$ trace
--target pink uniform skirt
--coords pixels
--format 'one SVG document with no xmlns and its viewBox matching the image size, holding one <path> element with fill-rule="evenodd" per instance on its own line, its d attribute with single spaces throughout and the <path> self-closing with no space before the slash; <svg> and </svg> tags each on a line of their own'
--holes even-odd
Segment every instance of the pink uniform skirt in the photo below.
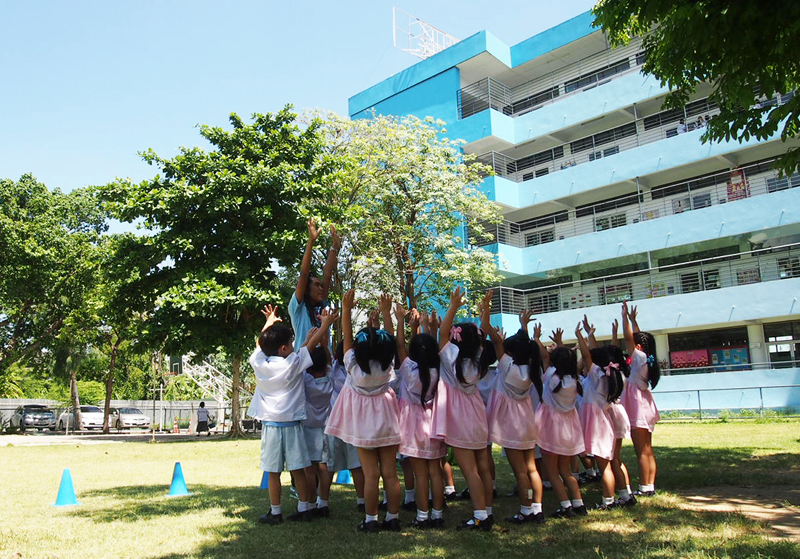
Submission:
<svg viewBox="0 0 800 559">
<path fill-rule="evenodd" d="M 437 390 L 433 411 L 432 424 L 434 437 L 442 440 L 448 445 L 454 447 L 475 450 L 485 449 L 488 444 L 488 426 L 485 406 L 478 390 L 468 394 L 440 380 Z"/>
<path fill-rule="evenodd" d="M 615 439 L 623 439 L 630 438 L 630 421 L 623 405 L 617 401 L 608 406 L 608 412 L 611 418 L 614 429 Z"/>
<path fill-rule="evenodd" d="M 652 432 L 656 423 L 661 419 L 650 390 L 640 390 L 633 382 L 629 382 L 625 386 L 623 393 L 621 397 L 621 401 L 627 413 L 630 423 L 630 428 L 641 428 Z"/>
<path fill-rule="evenodd" d="M 549 405 L 541 403 L 536 410 L 535 417 L 538 434 L 538 444 L 541 449 L 552 454 L 564 456 L 571 456 L 583 453 L 585 448 L 581 426 L 577 410 L 573 409 L 568 412 L 562 412 L 555 410 Z"/>
<path fill-rule="evenodd" d="M 489 440 L 494 443 L 506 448 L 521 450 L 533 449 L 537 442 L 537 431 L 533 406 L 529 395 L 519 400 L 510 397 L 505 393 L 494 390 L 490 394 L 487 406 L 487 413 L 489 428 Z"/>
<path fill-rule="evenodd" d="M 397 400 L 393 391 L 389 390 L 374 396 L 363 395 L 345 385 L 341 391 L 326 424 L 325 433 L 335 436 L 356 447 L 371 449 L 400 444 L 401 440 L 399 429 L 399 416 Z"/>
<path fill-rule="evenodd" d="M 437 459 L 446 456 L 446 446 L 441 439 L 432 438 L 433 401 L 424 406 L 419 402 L 415 403 L 401 398 L 399 405 L 400 410 L 399 415 L 400 433 L 401 441 L 399 450 L 401 454 L 415 458 L 428 459 Z"/>
<path fill-rule="evenodd" d="M 613 458 L 615 439 L 614 427 L 608 409 L 605 410 L 595 404 L 584 401 L 579 411 L 579 416 L 582 428 L 586 453 L 608 460 Z"/>
</svg>

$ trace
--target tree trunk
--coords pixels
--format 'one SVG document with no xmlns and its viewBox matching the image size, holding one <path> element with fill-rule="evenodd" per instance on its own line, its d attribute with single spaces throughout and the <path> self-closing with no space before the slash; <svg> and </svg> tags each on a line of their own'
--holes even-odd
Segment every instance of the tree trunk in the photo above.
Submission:
<svg viewBox="0 0 800 559">
<path fill-rule="evenodd" d="M 73 412 L 73 432 L 79 431 L 81 428 L 81 417 L 80 404 L 77 385 L 76 372 L 75 368 L 72 366 L 70 373 L 70 393 Z"/>
<path fill-rule="evenodd" d="M 237 354 L 233 356 L 232 368 L 233 372 L 232 379 L 232 393 L 231 397 L 232 401 L 231 426 L 229 435 L 233 438 L 243 437 L 244 435 L 241 427 L 240 416 L 239 387 L 240 389 L 240 369 L 242 358 L 242 354 Z"/>
<path fill-rule="evenodd" d="M 109 369 L 106 376 L 105 383 L 104 419 L 103 428 L 103 433 L 108 434 L 110 431 L 109 419 L 110 415 L 110 405 L 115 377 L 114 373 L 115 369 L 118 350 L 120 344 L 120 340 L 118 337 L 116 342 L 111 344 L 111 355 Z"/>
</svg>

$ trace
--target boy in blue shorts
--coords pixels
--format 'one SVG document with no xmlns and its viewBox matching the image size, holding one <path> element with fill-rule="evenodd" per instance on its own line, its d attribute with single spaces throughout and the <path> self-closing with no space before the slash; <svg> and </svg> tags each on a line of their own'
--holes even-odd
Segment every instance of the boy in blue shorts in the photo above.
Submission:
<svg viewBox="0 0 800 559">
<path fill-rule="evenodd" d="M 267 319 L 259 337 L 256 348 L 249 360 L 256 377 L 256 390 L 248 411 L 248 415 L 262 421 L 261 468 L 269 474 L 270 511 L 258 519 L 261 523 L 273 525 L 282 523 L 280 474 L 286 468 L 292 473 L 296 481 L 299 500 L 297 511 L 287 517 L 293 521 L 307 521 L 312 519 L 309 501 L 316 489 L 307 485 L 303 469 L 311 465 L 301 422 L 306 418 L 304 383 L 304 372 L 312 363 L 308 348 L 319 344 L 332 323 L 338 318 L 338 313 L 323 311 L 321 317 L 321 328 L 312 328 L 303 344 L 295 354 L 292 348 L 293 334 L 291 329 L 280 323 L 281 319 L 276 316 L 277 308 L 268 305 L 262 312 Z"/>
</svg>

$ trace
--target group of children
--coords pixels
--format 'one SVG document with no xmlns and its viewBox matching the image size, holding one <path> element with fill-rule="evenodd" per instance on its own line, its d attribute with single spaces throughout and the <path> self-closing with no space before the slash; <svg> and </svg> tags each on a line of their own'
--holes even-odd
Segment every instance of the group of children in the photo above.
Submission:
<svg viewBox="0 0 800 559">
<path fill-rule="evenodd" d="M 406 478 L 413 475 L 417 513 L 410 525 L 422 529 L 444 527 L 445 492 L 453 493 L 452 482 L 446 483 L 448 446 L 466 481 L 474 515 L 457 527 L 464 530 L 489 530 L 493 524 L 494 470 L 490 445 L 501 445 L 516 478 L 520 509 L 506 521 L 516 524 L 545 522 L 542 500 L 545 477 L 561 504 L 549 517 L 566 518 L 588 514 L 571 464 L 576 456 L 593 456 L 604 495 L 599 510 L 636 504 L 636 495 L 653 496 L 656 468 L 651 436 L 659 415 L 649 389 L 658 383 L 659 369 L 653 336 L 638 329 L 636 308 L 622 307 L 622 330 L 628 357 L 617 344 L 617 321 L 612 326 L 612 345 L 599 346 L 587 317 L 575 330 L 578 351 L 562 345 L 562 330 L 553 331 L 551 348 L 544 345 L 540 323 L 530 332 L 531 312 L 521 313 L 519 331 L 509 336 L 490 324 L 491 290 L 479 304 L 480 324 L 454 321 L 465 300 L 459 287 L 452 292 L 448 309 L 442 319 L 394 304 L 389 296 L 380 297 L 381 328 L 373 321 L 354 334 L 352 318 L 356 295 L 352 289 L 343 296 L 341 315 L 342 340 L 332 360 L 326 333 L 340 315 L 326 309 L 317 314 L 311 310 L 325 302 L 331 262 L 335 263 L 340 241 L 335 231 L 323 281 L 309 277 L 310 252 L 319 232 L 312 220 L 301 279 L 289 308 L 296 335 L 308 324 L 307 333 L 292 345 L 292 332 L 277 316 L 277 307 L 264 307 L 266 322 L 250 359 L 258 384 L 248 414 L 262 421 L 261 469 L 269 473 L 270 511 L 259 519 L 268 525 L 282 522 L 280 474 L 286 468 L 291 472 L 299 501 L 297 511 L 287 517 L 298 522 L 329 515 L 328 499 L 332 472 L 350 469 L 365 518 L 357 525 L 360 531 L 400 530 L 401 489 L 396 466 L 397 457 L 407 458 Z M 627 470 L 619 455 L 623 438 L 632 437 L 639 464 L 640 490 L 632 494 Z M 378 523 L 380 480 L 385 492 L 386 518 Z M 406 320 L 412 337 L 406 344 Z"/>
</svg>

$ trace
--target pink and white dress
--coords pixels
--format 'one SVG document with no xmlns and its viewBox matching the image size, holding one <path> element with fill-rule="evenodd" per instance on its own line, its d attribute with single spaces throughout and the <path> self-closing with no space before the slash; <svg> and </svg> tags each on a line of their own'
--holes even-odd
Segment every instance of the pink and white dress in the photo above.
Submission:
<svg viewBox="0 0 800 559">
<path fill-rule="evenodd" d="M 631 357 L 631 372 L 621 397 L 621 402 L 625 408 L 629 419 L 631 428 L 641 428 L 652 432 L 656 423 L 661 419 L 648 384 L 648 376 L 647 355 L 640 350 L 635 349 Z"/>
<path fill-rule="evenodd" d="M 607 400 L 608 394 L 608 383 L 605 371 L 593 363 L 583 384 L 584 393 L 579 411 L 579 415 L 584 439 L 586 453 L 608 460 L 613 458 L 615 439 L 614 425 L 609 412 L 610 405 Z"/>
<path fill-rule="evenodd" d="M 394 370 L 391 365 L 384 370 L 377 361 L 370 361 L 370 374 L 363 371 L 356 362 L 354 352 L 351 348 L 344 356 L 344 362 L 347 373 L 347 378 L 329 416 L 324 434 L 333 435 L 354 446 L 369 449 L 400 444 L 399 415 L 397 400 L 394 392 L 389 388 L 394 376 Z"/>
<path fill-rule="evenodd" d="M 432 423 L 434 437 L 453 447 L 475 450 L 484 449 L 488 443 L 488 426 L 485 406 L 477 386 L 480 375 L 477 365 L 468 359 L 462 360 L 462 369 L 465 382 L 460 382 L 456 375 L 455 362 L 458 357 L 459 348 L 448 341 L 440 352 L 440 377 L 434 402 Z"/>
<path fill-rule="evenodd" d="M 608 411 L 614 427 L 615 439 L 623 439 L 630 438 L 630 422 L 626 410 L 619 399 L 609 405 Z M 624 391 L 624 387 L 628 382 L 626 377 L 622 376 L 623 383 L 623 393 Z"/>
<path fill-rule="evenodd" d="M 543 380 L 543 389 L 542 402 L 535 411 L 535 420 L 538 431 L 538 445 L 543 451 L 563 456 L 571 456 L 583 453 L 585 449 L 582 430 L 576 406 L 577 394 L 577 380 L 570 376 L 565 376 L 562 381 L 556 374 L 555 367 L 550 366 L 546 371 Z M 562 388 L 557 392 L 553 392 L 560 384 Z"/>
<path fill-rule="evenodd" d="M 446 456 L 446 447 L 443 441 L 432 437 L 432 423 L 434 400 L 439 378 L 439 371 L 433 368 L 430 369 L 430 384 L 425 395 L 425 404 L 422 403 L 422 383 L 419 376 L 419 369 L 416 362 L 406 357 L 399 370 L 400 383 L 399 414 L 401 443 L 399 449 L 401 454 L 415 458 L 430 459 L 438 459 Z"/>
<path fill-rule="evenodd" d="M 508 354 L 504 354 L 498 363 L 496 379 L 489 397 L 487 412 L 489 427 L 489 441 L 505 448 L 524 450 L 532 449 L 536 446 L 537 434 L 533 405 L 530 394 L 532 387 L 528 365 L 516 365 Z"/>
</svg>

